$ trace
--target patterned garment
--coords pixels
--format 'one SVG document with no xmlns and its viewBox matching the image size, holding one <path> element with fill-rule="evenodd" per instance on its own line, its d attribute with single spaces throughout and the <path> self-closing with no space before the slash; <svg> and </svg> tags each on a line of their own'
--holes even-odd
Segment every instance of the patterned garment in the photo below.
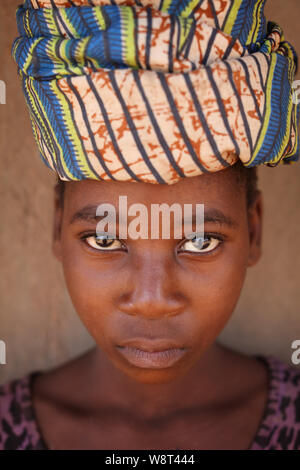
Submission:
<svg viewBox="0 0 300 470">
<path fill-rule="evenodd" d="M 276 166 L 281 163 L 295 163 L 299 158 L 299 108 L 296 104 L 293 84 L 296 68 L 296 55 L 291 45 L 285 40 L 280 26 L 272 22 L 267 23 L 264 14 L 264 0 L 26 0 L 17 10 L 19 37 L 13 42 L 12 53 L 17 63 L 37 145 L 44 162 L 64 180 L 92 179 L 173 184 L 183 178 L 221 170 L 241 160 L 246 167 L 261 165 Z"/>
<path fill-rule="evenodd" d="M 257 355 L 258 359 L 264 362 L 269 371 L 269 393 L 266 408 L 258 430 L 254 439 L 248 450 L 300 450 L 300 370 L 293 367 L 272 356 L 263 356 Z M 31 385 L 35 376 L 42 372 L 36 371 L 21 378 L 8 382 L 0 387 L 0 450 L 48 450 L 47 445 L 42 436 L 35 415 L 31 398 Z"/>
</svg>

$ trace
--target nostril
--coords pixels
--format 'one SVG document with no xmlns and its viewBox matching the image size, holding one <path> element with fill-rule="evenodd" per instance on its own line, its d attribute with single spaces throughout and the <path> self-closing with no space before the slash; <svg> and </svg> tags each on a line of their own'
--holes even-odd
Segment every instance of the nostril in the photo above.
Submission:
<svg viewBox="0 0 300 470">
<path fill-rule="evenodd" d="M 144 316 L 150 318 L 156 318 L 162 316 L 170 317 L 177 315 L 183 312 L 186 307 L 186 303 L 184 298 L 179 299 L 163 297 L 157 298 L 148 296 L 129 298 L 125 298 L 119 299 L 118 306 L 119 310 L 126 314 L 133 315 L 139 315 Z"/>
<path fill-rule="evenodd" d="M 159 316 L 172 316 L 177 315 L 186 309 L 188 300 L 183 290 L 180 290 L 180 282 L 175 269 L 171 266 L 170 257 L 162 259 L 161 253 L 151 253 L 134 265 L 129 276 L 124 279 L 123 288 L 119 293 L 116 303 L 117 308 L 123 312 L 132 315 L 141 315 L 150 318 L 155 318 Z"/>
</svg>

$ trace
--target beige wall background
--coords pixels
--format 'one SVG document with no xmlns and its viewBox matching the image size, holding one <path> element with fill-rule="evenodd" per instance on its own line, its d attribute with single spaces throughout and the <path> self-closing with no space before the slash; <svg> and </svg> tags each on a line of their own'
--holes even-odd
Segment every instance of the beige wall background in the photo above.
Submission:
<svg viewBox="0 0 300 470">
<path fill-rule="evenodd" d="M 94 342 L 77 316 L 66 291 L 61 266 L 52 255 L 51 248 L 53 187 L 55 180 L 54 174 L 41 161 L 34 142 L 27 110 L 10 51 L 12 41 L 17 35 L 15 20 L 15 10 L 22 0 L 1 0 L 0 17 L 0 79 L 5 81 L 7 89 L 6 104 L 0 106 L 0 261 L 1 268 L 0 287 L 0 339 L 6 342 L 6 365 L 0 365 L 0 383 L 34 370 L 51 368 L 81 354 L 93 346 Z M 263 191 L 265 212 L 263 243 L 263 256 L 259 264 L 249 270 L 243 292 L 234 314 L 220 337 L 220 341 L 237 350 L 250 354 L 272 354 L 289 363 L 291 359 L 291 342 L 300 338 L 300 162 L 291 167 L 259 168 L 260 187 Z M 294 44 L 300 55 L 300 0 L 269 0 L 266 11 L 268 20 L 276 21 L 283 27 L 287 39 Z"/>
</svg>

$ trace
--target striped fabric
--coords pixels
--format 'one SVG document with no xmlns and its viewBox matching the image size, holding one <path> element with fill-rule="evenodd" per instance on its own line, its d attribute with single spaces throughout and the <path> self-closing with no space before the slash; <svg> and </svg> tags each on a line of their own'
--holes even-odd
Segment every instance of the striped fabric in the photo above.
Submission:
<svg viewBox="0 0 300 470">
<path fill-rule="evenodd" d="M 240 159 L 246 167 L 261 165 L 275 166 L 281 163 L 293 163 L 299 159 L 299 108 L 294 100 L 292 85 L 296 69 L 296 55 L 292 47 L 284 38 L 281 28 L 276 23 L 266 23 L 264 12 L 265 0 L 27 0 L 17 10 L 18 38 L 13 42 L 12 55 L 17 63 L 37 145 L 44 162 L 64 180 L 92 179 L 174 184 L 182 178 L 222 170 Z"/>
</svg>

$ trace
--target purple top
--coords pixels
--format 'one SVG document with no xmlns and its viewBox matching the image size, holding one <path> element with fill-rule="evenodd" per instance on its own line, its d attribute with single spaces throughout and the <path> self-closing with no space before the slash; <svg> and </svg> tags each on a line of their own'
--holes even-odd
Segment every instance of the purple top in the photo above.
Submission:
<svg viewBox="0 0 300 470">
<path fill-rule="evenodd" d="M 268 366 L 269 374 L 269 392 L 267 404 L 259 427 L 255 437 L 248 450 L 300 450 L 300 370 L 293 367 L 272 356 L 255 355 Z M 47 446 L 40 431 L 31 400 L 31 386 L 34 376 L 42 372 L 36 371 L 0 386 L 0 450 L 48 450 Z"/>
</svg>

